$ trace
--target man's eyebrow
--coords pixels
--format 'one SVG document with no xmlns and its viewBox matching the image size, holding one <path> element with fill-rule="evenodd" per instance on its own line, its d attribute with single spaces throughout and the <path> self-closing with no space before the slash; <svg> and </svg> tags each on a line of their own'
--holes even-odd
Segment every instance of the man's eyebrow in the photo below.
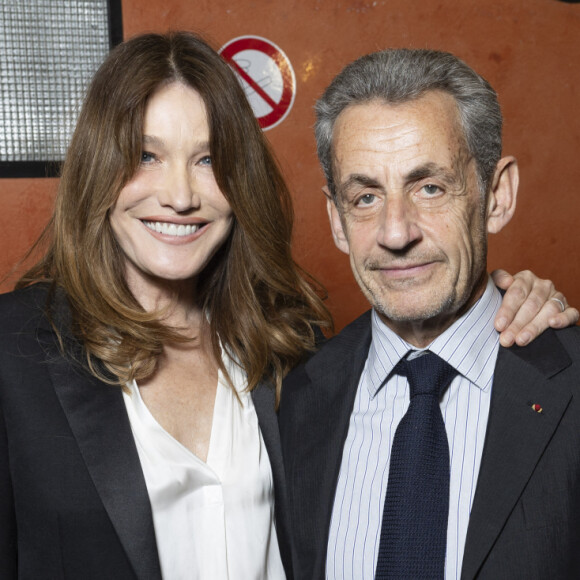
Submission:
<svg viewBox="0 0 580 580">
<path fill-rule="evenodd" d="M 425 165 L 421 165 L 417 167 L 408 173 L 405 177 L 405 181 L 410 182 L 416 181 L 420 181 L 425 178 L 443 174 L 448 173 L 444 168 L 440 166 L 435 163 L 425 163 Z"/>
<path fill-rule="evenodd" d="M 338 191 L 342 193 L 354 187 L 359 188 L 366 188 L 383 189 L 382 184 L 376 179 L 370 177 L 364 174 L 351 174 L 346 181 L 338 185 Z"/>
<path fill-rule="evenodd" d="M 459 177 L 455 171 L 447 167 L 444 167 L 433 162 L 429 162 L 410 171 L 405 177 L 405 182 L 409 184 L 415 183 L 419 181 L 433 177 L 437 177 L 450 185 L 455 185 L 458 181 Z"/>
<path fill-rule="evenodd" d="M 451 185 L 455 184 L 458 180 L 458 176 L 453 170 L 433 162 L 429 162 L 413 169 L 404 176 L 405 183 L 412 184 L 425 179 L 436 177 Z M 337 185 L 337 193 L 342 194 L 353 188 L 361 189 L 368 188 L 384 191 L 384 186 L 380 181 L 365 174 L 352 173 L 343 183 Z"/>
</svg>

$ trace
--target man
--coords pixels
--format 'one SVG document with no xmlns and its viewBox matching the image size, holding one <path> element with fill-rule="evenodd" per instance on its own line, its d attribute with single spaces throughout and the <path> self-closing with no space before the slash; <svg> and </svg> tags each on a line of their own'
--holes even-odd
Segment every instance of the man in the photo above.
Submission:
<svg viewBox="0 0 580 580">
<path fill-rule="evenodd" d="M 487 234 L 499 232 L 514 215 L 519 172 L 514 157 L 501 157 L 501 115 L 495 92 L 479 75 L 450 54 L 419 50 L 390 50 L 365 56 L 351 64 L 334 80 L 317 105 L 316 131 L 319 155 L 327 181 L 328 213 L 336 247 L 348 254 L 355 278 L 374 309 L 355 321 L 288 376 L 284 384 L 280 412 L 280 426 L 296 544 L 295 572 L 298 578 L 325 578 L 391 578 L 575 578 L 580 570 L 580 335 L 578 328 L 546 332 L 526 347 L 502 348 L 492 322 L 502 299 L 486 273 Z M 439 430 L 437 467 L 447 474 L 408 476 L 407 465 L 416 458 L 395 441 L 409 435 L 395 435 L 407 412 L 411 415 L 411 368 L 420 359 L 436 359 L 450 374 L 440 399 L 433 394 Z M 435 488 L 442 499 L 423 501 Z M 400 472 L 411 478 L 411 485 L 402 486 Z M 417 522 L 404 522 L 407 511 Z"/>
</svg>

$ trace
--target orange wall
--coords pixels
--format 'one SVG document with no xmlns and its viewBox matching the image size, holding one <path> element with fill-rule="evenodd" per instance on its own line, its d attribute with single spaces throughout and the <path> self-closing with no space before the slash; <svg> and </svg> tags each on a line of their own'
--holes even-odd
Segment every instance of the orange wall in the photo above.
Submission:
<svg viewBox="0 0 580 580">
<path fill-rule="evenodd" d="M 577 188 L 580 181 L 580 117 L 576 109 L 580 87 L 580 6 L 551 0 L 443 0 L 424 2 L 401 0 L 236 0 L 164 0 L 160 2 L 122 1 L 125 37 L 141 32 L 187 28 L 203 33 L 217 48 L 234 37 L 248 34 L 266 37 L 282 48 L 291 60 L 296 74 L 297 90 L 294 106 L 286 120 L 267 133 L 283 166 L 294 195 L 297 219 L 295 257 L 327 286 L 338 328 L 367 307 L 351 277 L 347 259 L 335 249 L 329 234 L 321 188 L 323 180 L 316 162 L 312 130 L 314 101 L 335 74 L 347 63 L 363 53 L 387 47 L 424 47 L 448 50 L 460 56 L 486 77 L 498 91 L 506 119 L 504 153 L 516 155 L 520 163 L 521 183 L 517 215 L 505 231 L 491 238 L 489 264 L 491 268 L 502 266 L 512 271 L 527 268 L 552 279 L 574 305 L 580 306 L 580 236 L 575 232 L 580 204 Z M 0 218 L 0 274 L 7 273 L 41 229 L 49 214 L 57 180 L 0 180 L 4 203 Z"/>
</svg>

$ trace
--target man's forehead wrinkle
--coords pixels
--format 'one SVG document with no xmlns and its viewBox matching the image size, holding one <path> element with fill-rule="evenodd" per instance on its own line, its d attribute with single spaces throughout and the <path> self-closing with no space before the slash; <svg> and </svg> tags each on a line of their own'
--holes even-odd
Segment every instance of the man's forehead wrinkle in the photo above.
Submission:
<svg viewBox="0 0 580 580">
<path fill-rule="evenodd" d="M 355 120 L 353 122 L 346 124 L 342 130 L 338 132 L 336 139 L 335 149 L 350 149 L 350 150 L 362 148 L 374 153 L 380 153 L 394 149 L 391 145 L 395 144 L 395 148 L 406 147 L 416 145 L 420 143 L 417 127 L 403 123 L 398 121 L 393 123 L 385 124 L 381 124 L 377 123 L 370 127 L 361 135 L 358 130 L 359 125 Z M 401 145 L 396 145 L 401 141 Z"/>
<path fill-rule="evenodd" d="M 344 110 L 337 120 L 332 146 L 332 157 L 335 186 L 343 192 L 356 187 L 396 188 L 400 187 L 407 188 L 424 179 L 434 178 L 440 181 L 451 191 L 464 190 L 468 185 L 468 169 L 471 159 L 455 103 L 452 110 L 444 103 L 435 100 L 426 110 L 422 99 L 395 107 L 381 102 L 355 105 Z"/>
<path fill-rule="evenodd" d="M 342 184 L 354 184 L 367 183 L 371 185 L 381 186 L 382 181 L 389 175 L 400 175 L 404 177 L 411 171 L 405 168 L 417 155 L 416 143 L 401 143 L 404 138 L 400 135 L 387 137 L 381 135 L 381 138 L 364 144 L 360 144 L 345 140 L 346 146 L 339 145 L 333 157 L 333 163 Z M 339 175 L 344 171 L 349 172 L 344 175 Z"/>
</svg>

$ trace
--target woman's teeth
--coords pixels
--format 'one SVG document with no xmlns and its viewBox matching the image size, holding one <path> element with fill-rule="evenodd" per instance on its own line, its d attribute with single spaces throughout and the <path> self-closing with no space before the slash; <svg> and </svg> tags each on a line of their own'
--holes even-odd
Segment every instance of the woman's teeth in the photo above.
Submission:
<svg viewBox="0 0 580 580">
<path fill-rule="evenodd" d="M 200 226 L 199 224 L 193 225 L 187 225 L 162 222 L 155 222 L 143 221 L 144 224 L 150 229 L 162 234 L 181 237 L 190 235 L 196 232 Z"/>
</svg>

